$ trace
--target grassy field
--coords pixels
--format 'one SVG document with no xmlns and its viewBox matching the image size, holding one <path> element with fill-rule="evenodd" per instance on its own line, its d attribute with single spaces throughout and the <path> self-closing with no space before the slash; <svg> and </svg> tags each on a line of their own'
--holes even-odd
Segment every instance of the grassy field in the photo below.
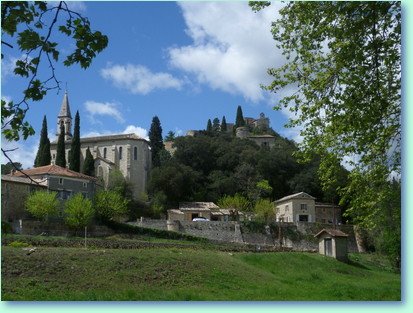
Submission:
<svg viewBox="0 0 413 313">
<path fill-rule="evenodd" d="M 29 253 L 27 248 L 2 246 L 2 301 L 23 300 L 142 300 L 160 301 L 165 300 L 181 301 L 190 300 L 244 300 L 248 301 L 307 300 L 389 300 L 396 301 L 400 300 L 400 275 L 392 272 L 371 255 L 350 255 L 351 263 L 345 264 L 317 254 L 297 253 L 241 253 L 185 248 L 99 249 L 37 247 L 35 252 Z"/>
</svg>

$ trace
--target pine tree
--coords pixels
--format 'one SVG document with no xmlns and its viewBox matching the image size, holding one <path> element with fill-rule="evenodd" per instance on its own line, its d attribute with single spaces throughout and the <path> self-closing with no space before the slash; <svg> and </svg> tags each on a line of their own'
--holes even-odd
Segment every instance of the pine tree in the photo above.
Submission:
<svg viewBox="0 0 413 313">
<path fill-rule="evenodd" d="M 221 132 L 227 132 L 227 125 L 225 116 L 223 116 L 221 124 Z"/>
<path fill-rule="evenodd" d="M 245 122 L 242 111 L 241 106 L 238 106 L 237 111 L 235 127 L 236 128 L 240 127 L 245 126 Z"/>
<path fill-rule="evenodd" d="M 210 119 L 208 119 L 206 130 L 206 132 L 210 133 L 211 131 L 212 133 L 212 124 Z"/>
<path fill-rule="evenodd" d="M 65 128 L 63 124 L 63 122 L 60 126 L 60 133 L 58 139 L 56 155 L 56 162 L 55 164 L 62 167 L 66 167 L 65 148 Z"/>
<path fill-rule="evenodd" d="M 160 121 L 158 117 L 154 115 L 152 122 L 149 133 L 149 138 L 152 156 L 152 166 L 157 168 L 160 164 L 159 154 L 162 149 L 163 151 L 164 147 L 162 133 L 162 129 Z"/>
<path fill-rule="evenodd" d="M 91 176 L 94 176 L 94 160 L 93 156 L 90 151 L 89 146 L 86 151 L 85 161 L 84 162 L 82 172 L 83 174 Z"/>
<path fill-rule="evenodd" d="M 35 159 L 34 166 L 34 167 L 38 167 L 48 165 L 51 163 L 50 141 L 48 137 L 47 124 L 47 120 L 45 115 L 44 117 L 40 136 L 40 141 L 38 151 Z"/>
<path fill-rule="evenodd" d="M 80 138 L 80 121 L 79 112 L 78 110 L 75 117 L 74 132 L 74 133 L 71 144 L 71 150 L 69 164 L 69 169 L 74 170 L 72 171 L 80 172 L 80 155 L 81 151 Z"/>
</svg>

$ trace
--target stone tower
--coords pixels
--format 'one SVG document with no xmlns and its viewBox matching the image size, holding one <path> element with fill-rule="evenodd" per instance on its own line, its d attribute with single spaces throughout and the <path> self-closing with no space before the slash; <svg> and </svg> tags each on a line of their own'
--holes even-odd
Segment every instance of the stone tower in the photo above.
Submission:
<svg viewBox="0 0 413 313">
<path fill-rule="evenodd" d="M 68 98 L 68 94 L 66 89 L 64 96 L 61 106 L 61 108 L 58 117 L 57 133 L 57 137 L 59 136 L 60 132 L 60 125 L 63 124 L 65 128 L 65 140 L 70 140 L 72 139 L 72 135 L 71 131 L 72 127 L 72 119 Z"/>
</svg>

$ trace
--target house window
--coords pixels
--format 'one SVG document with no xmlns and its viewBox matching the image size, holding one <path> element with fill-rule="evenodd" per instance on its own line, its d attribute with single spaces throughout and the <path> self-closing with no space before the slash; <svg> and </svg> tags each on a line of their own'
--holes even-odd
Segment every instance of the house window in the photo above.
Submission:
<svg viewBox="0 0 413 313">
<path fill-rule="evenodd" d="M 62 185 L 63 185 L 64 181 L 64 179 L 63 178 L 59 178 L 59 184 Z"/>
<path fill-rule="evenodd" d="M 87 182 L 83 182 L 83 187 L 86 188 L 87 188 L 88 184 Z"/>
<path fill-rule="evenodd" d="M 70 160 L 71 158 L 71 150 L 68 150 L 68 158 L 66 159 Z"/>
<path fill-rule="evenodd" d="M 299 215 L 299 221 L 302 222 L 308 222 L 309 220 L 308 219 L 308 215 Z"/>
<path fill-rule="evenodd" d="M 285 207 L 285 212 L 289 212 L 289 206 L 287 204 Z"/>
<path fill-rule="evenodd" d="M 123 154 L 122 156 L 123 150 L 121 146 L 119 149 L 119 160 L 122 160 Z"/>
<path fill-rule="evenodd" d="M 69 200 L 71 197 L 71 191 L 65 190 L 59 190 L 58 193 L 58 198 L 62 200 Z"/>
<path fill-rule="evenodd" d="M 301 210 L 307 210 L 307 204 L 301 204 L 300 207 L 301 205 Z"/>
<path fill-rule="evenodd" d="M 53 161 L 55 159 L 56 155 L 57 154 L 53 154 L 52 157 Z"/>
<path fill-rule="evenodd" d="M 136 147 L 134 147 L 134 160 L 137 160 L 138 156 L 138 148 Z"/>
<path fill-rule="evenodd" d="M 107 156 L 107 148 L 104 148 L 103 151 L 103 158 L 105 158 L 106 160 Z"/>
</svg>

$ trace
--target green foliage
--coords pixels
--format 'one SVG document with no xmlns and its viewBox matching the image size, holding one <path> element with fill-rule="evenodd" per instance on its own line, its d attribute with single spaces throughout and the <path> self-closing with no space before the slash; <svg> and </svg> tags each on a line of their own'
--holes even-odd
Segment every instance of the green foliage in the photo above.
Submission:
<svg viewBox="0 0 413 313">
<path fill-rule="evenodd" d="M 213 129 L 212 123 L 210 119 L 209 118 L 207 123 L 206 130 L 207 133 L 211 133 Z"/>
<path fill-rule="evenodd" d="M 56 153 L 56 160 L 55 164 L 64 168 L 66 167 L 66 160 L 65 141 L 65 128 L 63 122 L 60 126 L 60 131 L 57 144 Z"/>
<path fill-rule="evenodd" d="M 95 173 L 93 172 L 95 171 L 94 164 L 94 160 L 93 156 L 90 151 L 89 146 L 86 151 L 86 154 L 83 166 L 82 173 L 86 174 L 84 175 L 94 176 Z"/>
<path fill-rule="evenodd" d="M 240 211 L 250 211 L 250 201 L 245 197 L 238 193 L 237 193 L 233 196 L 226 195 L 218 200 L 217 203 L 220 208 L 234 209 Z"/>
<path fill-rule="evenodd" d="M 216 132 L 220 130 L 220 122 L 218 118 L 214 118 L 212 122 L 212 129 L 215 133 Z"/>
<path fill-rule="evenodd" d="M 245 126 L 245 121 L 243 115 L 242 109 L 241 106 L 238 106 L 237 109 L 236 117 L 235 128 L 236 128 L 240 127 Z"/>
<path fill-rule="evenodd" d="M 38 151 L 35 159 L 34 166 L 35 167 L 39 167 L 43 166 L 50 165 L 51 161 L 50 142 L 49 137 L 48 139 L 47 120 L 45 115 L 44 117 L 42 127 L 40 135 L 40 139 Z"/>
<path fill-rule="evenodd" d="M 111 220 L 117 217 L 123 216 L 127 214 L 127 206 L 129 201 L 126 199 L 119 193 L 115 191 L 105 190 L 101 190 L 96 193 L 94 200 L 94 203 L 97 216 L 103 220 Z"/>
<path fill-rule="evenodd" d="M 11 224 L 5 221 L 1 221 L 1 233 L 2 235 L 11 234 L 13 232 Z"/>
<path fill-rule="evenodd" d="M 171 131 L 169 131 L 167 135 L 164 139 L 165 142 L 170 142 L 174 141 L 175 137 L 175 132 Z"/>
<path fill-rule="evenodd" d="M 28 196 L 25 202 L 26 211 L 30 212 L 33 216 L 42 220 L 46 219 L 47 217 L 51 217 L 56 216 L 59 208 L 59 201 L 57 198 L 57 192 L 49 192 L 41 190 L 32 193 Z"/>
<path fill-rule="evenodd" d="M 158 117 L 154 116 L 152 120 L 151 126 L 149 132 L 149 144 L 151 148 L 152 162 L 152 166 L 157 168 L 160 164 L 160 160 L 159 155 L 160 151 L 165 149 L 164 147 L 162 133 L 162 129 L 160 121 Z"/>
<path fill-rule="evenodd" d="M 22 247 L 27 247 L 30 245 L 24 242 L 21 242 L 15 241 L 10 243 L 7 246 L 19 248 Z"/>
<path fill-rule="evenodd" d="M 286 87 L 293 87 L 293 93 L 283 98 L 274 109 L 288 108 L 297 115 L 290 121 L 289 127 L 302 126 L 301 134 L 303 138 L 298 156 L 306 162 L 315 154 L 320 157 L 319 177 L 324 190 L 331 194 L 337 190 L 349 207 L 347 214 L 354 222 L 370 229 L 381 230 L 382 234 L 391 233 L 400 227 L 400 219 L 395 219 L 396 226 L 386 218 L 389 209 L 396 216 L 401 204 L 395 202 L 400 198 L 397 194 L 389 192 L 390 176 L 401 174 L 401 1 L 343 2 L 288 2 L 280 11 L 280 18 L 272 23 L 273 36 L 287 61 L 282 67 L 269 69 L 268 73 L 274 77 L 273 83 L 263 88 L 276 93 Z M 337 179 L 340 165 L 345 162 L 352 166 L 347 185 L 339 184 Z M 251 6 L 256 10 L 263 8 L 270 2 L 251 2 Z M 388 198 L 389 194 L 394 198 L 391 202 Z M 392 207 L 388 209 L 388 202 Z"/>
<path fill-rule="evenodd" d="M 80 172 L 80 157 L 81 153 L 80 136 L 80 120 L 79 111 L 77 111 L 75 117 L 74 131 L 71 143 L 71 150 L 69 164 L 69 169 L 74 171 L 76 172 Z"/>
<path fill-rule="evenodd" d="M 223 131 L 224 133 L 227 132 L 227 125 L 225 116 L 223 116 L 221 123 L 220 129 L 222 133 Z"/>
<path fill-rule="evenodd" d="M 88 199 L 83 197 L 82 193 L 77 193 L 75 196 L 65 202 L 65 207 L 64 211 L 66 214 L 65 223 L 77 229 L 85 227 L 89 225 L 94 215 L 94 210 L 93 206 L 92 201 Z"/>
<path fill-rule="evenodd" d="M 275 220 L 275 207 L 273 203 L 270 200 L 266 199 L 258 199 L 255 204 L 253 210 L 253 212 L 255 212 L 258 219 L 268 223 Z"/>
<path fill-rule="evenodd" d="M 12 162 L 14 163 L 9 162 L 5 164 L 1 164 L 1 173 L 2 175 L 6 175 L 10 174 L 12 170 L 17 170 L 15 169 L 22 170 L 22 164 L 18 162 Z"/>
<path fill-rule="evenodd" d="M 62 64 L 69 66 L 77 63 L 83 68 L 87 68 L 98 53 L 102 51 L 108 44 L 108 38 L 100 32 L 91 30 L 89 20 L 78 13 L 70 10 L 65 2 L 47 3 L 43 1 L 2 1 L 1 8 L 2 45 L 12 49 L 17 48 L 22 57 L 15 62 L 14 74 L 27 80 L 27 86 L 23 91 L 23 96 L 21 101 L 16 102 L 1 100 L 2 116 L 2 132 L 6 139 L 18 141 L 22 135 L 24 140 L 35 133 L 33 128 L 25 119 L 30 106 L 30 102 L 42 100 L 49 90 L 59 88 L 59 82 L 55 74 L 55 64 L 59 59 L 61 49 L 57 42 L 52 41 L 52 35 L 58 31 L 72 39 L 75 47 L 73 52 L 69 52 Z M 39 69 L 43 66 L 50 69 L 50 74 L 45 77 L 39 77 Z M 4 48 L 0 57 L 4 58 Z"/>
</svg>

